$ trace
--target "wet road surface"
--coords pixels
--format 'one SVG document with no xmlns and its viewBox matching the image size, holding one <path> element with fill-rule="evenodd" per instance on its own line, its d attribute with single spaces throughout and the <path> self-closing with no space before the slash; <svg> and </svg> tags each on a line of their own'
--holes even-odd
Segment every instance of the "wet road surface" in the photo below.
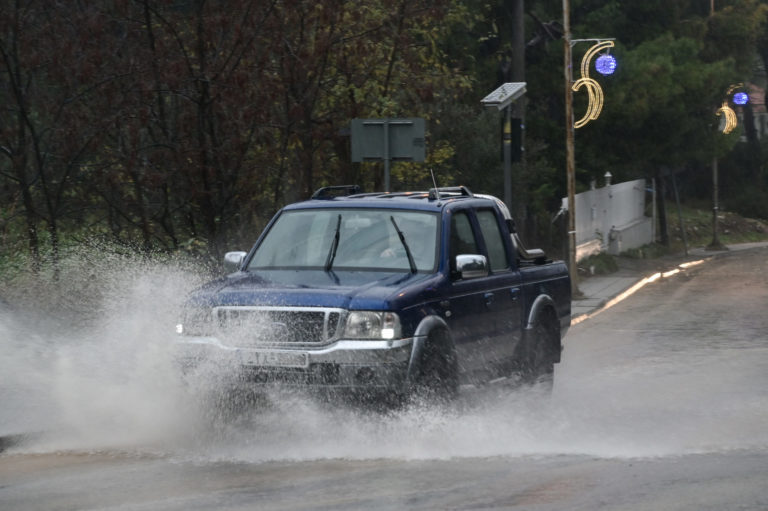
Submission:
<svg viewBox="0 0 768 511">
<path fill-rule="evenodd" d="M 648 286 L 621 303 L 573 327 L 566 338 L 563 362 L 556 368 L 554 393 L 549 398 L 539 389 L 511 389 L 503 386 L 467 393 L 453 409 L 417 408 L 383 415 L 327 405 L 293 395 L 222 421 L 197 403 L 185 401 L 164 373 L 162 350 L 149 341 L 139 347 L 114 340 L 107 353 L 70 339 L 63 348 L 41 355 L 41 343 L 49 343 L 54 333 L 23 340 L 5 357 L 7 378 L 0 396 L 0 426 L 7 432 L 40 432 L 0 454 L 0 509 L 110 509 L 133 510 L 230 509 L 354 509 L 698 510 L 768 509 L 768 251 L 761 249 L 729 254 Z M 147 313 L 141 320 L 151 325 L 155 318 Z M 20 331 L 10 327 L 6 333 L 19 337 Z"/>
</svg>

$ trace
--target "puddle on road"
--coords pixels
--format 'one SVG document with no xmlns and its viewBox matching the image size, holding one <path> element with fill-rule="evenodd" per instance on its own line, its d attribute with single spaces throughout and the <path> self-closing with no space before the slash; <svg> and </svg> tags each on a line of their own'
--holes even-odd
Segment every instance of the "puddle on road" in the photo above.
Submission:
<svg viewBox="0 0 768 511">
<path fill-rule="evenodd" d="M 16 295 L 21 303 L 38 303 L 40 313 L 4 314 L 0 321 L 0 434 L 36 434 L 8 452 L 115 451 L 158 454 L 200 461 L 239 461 L 396 458 L 401 459 L 579 454 L 603 457 L 649 457 L 750 448 L 768 449 L 768 398 L 764 385 L 768 367 L 751 356 L 716 353 L 691 365 L 686 357 L 617 368 L 583 355 L 578 364 L 557 368 L 555 389 L 551 397 L 538 388 L 516 389 L 497 387 L 471 392 L 453 408 L 415 407 L 383 414 L 290 394 L 273 394 L 268 406 L 262 403 L 225 418 L 196 393 L 181 384 L 170 358 L 174 322 L 182 297 L 199 282 L 192 274 L 167 266 L 128 261 L 75 265 L 67 270 L 75 275 L 60 293 L 67 301 L 56 306 L 57 297 L 49 290 Z"/>
</svg>

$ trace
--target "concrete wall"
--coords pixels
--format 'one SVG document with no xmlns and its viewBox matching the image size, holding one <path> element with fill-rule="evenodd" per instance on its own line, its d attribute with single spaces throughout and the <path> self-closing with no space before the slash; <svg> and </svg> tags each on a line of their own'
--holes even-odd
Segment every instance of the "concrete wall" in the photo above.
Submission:
<svg viewBox="0 0 768 511">
<path fill-rule="evenodd" d="M 652 227 L 653 223 L 652 218 L 645 216 L 645 198 L 646 186 L 644 178 L 594 189 L 575 195 L 577 261 L 591 254 L 603 251 L 616 255 L 629 249 L 638 247 L 652 242 L 653 236 Z M 563 206 L 567 208 L 567 197 L 563 202 Z"/>
</svg>

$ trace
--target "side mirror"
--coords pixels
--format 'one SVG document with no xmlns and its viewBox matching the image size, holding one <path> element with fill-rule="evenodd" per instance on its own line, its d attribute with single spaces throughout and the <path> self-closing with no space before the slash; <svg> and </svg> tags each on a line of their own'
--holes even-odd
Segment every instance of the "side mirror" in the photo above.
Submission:
<svg viewBox="0 0 768 511">
<path fill-rule="evenodd" d="M 227 270 L 235 271 L 239 270 L 245 257 L 247 253 L 243 251 L 235 251 L 231 252 L 227 252 L 224 257 L 224 265 Z"/>
<path fill-rule="evenodd" d="M 463 279 L 469 279 L 485 277 L 487 276 L 489 272 L 487 260 L 485 256 L 476 254 L 461 254 L 456 256 L 456 269 L 458 274 Z"/>
</svg>

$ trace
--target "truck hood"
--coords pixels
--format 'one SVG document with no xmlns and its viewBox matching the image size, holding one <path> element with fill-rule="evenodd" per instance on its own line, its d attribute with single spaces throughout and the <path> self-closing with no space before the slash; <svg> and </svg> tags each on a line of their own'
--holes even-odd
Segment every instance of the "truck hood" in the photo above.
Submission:
<svg viewBox="0 0 768 511">
<path fill-rule="evenodd" d="M 191 302 L 196 305 L 219 306 L 261 306 L 326 307 L 359 310 L 383 310 L 390 309 L 392 299 L 396 298 L 400 289 L 431 277 L 429 274 L 419 274 L 382 272 L 312 271 L 305 270 L 297 271 L 274 270 L 255 272 L 239 272 L 209 283 L 192 295 Z"/>
</svg>

